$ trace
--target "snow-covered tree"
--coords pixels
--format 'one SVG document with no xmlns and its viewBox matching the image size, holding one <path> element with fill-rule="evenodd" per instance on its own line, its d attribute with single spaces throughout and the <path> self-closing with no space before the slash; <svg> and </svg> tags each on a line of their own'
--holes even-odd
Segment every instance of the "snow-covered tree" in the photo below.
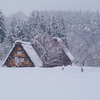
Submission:
<svg viewBox="0 0 100 100">
<path fill-rule="evenodd" d="M 0 42 L 1 44 L 4 40 L 6 31 L 5 33 L 5 22 L 4 17 L 2 12 L 0 10 Z"/>
<path fill-rule="evenodd" d="M 42 15 L 40 19 L 39 26 L 39 28 L 40 32 L 39 30 L 40 34 L 45 34 L 43 33 L 47 32 L 46 23 L 44 16 Z"/>
<path fill-rule="evenodd" d="M 58 25 L 59 27 L 57 19 L 53 16 L 51 20 L 51 26 L 50 24 L 51 30 L 51 35 L 56 36 L 58 36 Z"/>
<path fill-rule="evenodd" d="M 63 59 L 62 55 L 63 51 L 62 49 L 65 45 L 63 43 L 61 44 L 58 42 L 57 37 L 54 37 L 50 35 L 49 36 L 46 32 L 45 34 L 41 34 L 41 35 L 37 37 L 35 41 L 33 41 L 33 46 L 40 57 L 41 58 L 43 62 L 45 67 L 53 66 L 58 65 L 63 65 L 64 62 Z"/>
<path fill-rule="evenodd" d="M 44 66 L 48 67 L 47 66 L 49 61 L 50 56 L 49 53 L 52 48 L 51 41 L 51 36 L 45 33 L 46 34 L 43 34 L 39 36 L 38 36 L 37 40 L 38 42 L 41 46 L 40 45 L 41 49 L 42 53 L 41 52 L 42 56 L 41 54 L 40 56 L 44 64 Z"/>
<path fill-rule="evenodd" d="M 15 43 L 13 42 L 15 41 L 17 37 L 16 30 L 16 23 L 14 19 L 11 23 L 10 28 L 10 29 L 9 33 L 8 38 L 11 43 Z"/>
</svg>

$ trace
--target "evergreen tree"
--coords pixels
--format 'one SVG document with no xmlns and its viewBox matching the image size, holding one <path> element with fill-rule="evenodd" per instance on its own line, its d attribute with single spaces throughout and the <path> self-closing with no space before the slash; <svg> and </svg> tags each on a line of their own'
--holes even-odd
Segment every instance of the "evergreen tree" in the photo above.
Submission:
<svg viewBox="0 0 100 100">
<path fill-rule="evenodd" d="M 17 35 L 16 32 L 16 25 L 14 21 L 12 21 L 10 26 L 10 30 L 8 38 L 11 44 L 15 42 L 13 41 L 15 41 L 17 36 L 15 35 Z"/>
<path fill-rule="evenodd" d="M 0 42 L 1 44 L 4 40 L 5 36 L 5 22 L 4 17 L 2 12 L 0 10 Z"/>
<path fill-rule="evenodd" d="M 40 31 L 42 34 L 47 31 L 46 26 L 46 22 L 44 16 L 42 15 L 40 19 L 39 27 L 41 28 L 39 28 L 40 30 Z"/>
<path fill-rule="evenodd" d="M 33 11 L 29 18 L 27 22 L 28 28 L 29 26 L 29 31 L 32 32 L 34 32 L 34 28 L 36 27 L 35 22 L 35 16 Z"/>
<path fill-rule="evenodd" d="M 50 23 L 51 25 L 51 20 L 49 16 L 47 26 L 47 32 L 50 36 L 51 34 L 51 28 Z"/>
<path fill-rule="evenodd" d="M 32 12 L 32 13 L 27 22 L 27 26 L 29 26 L 27 28 L 28 32 L 28 36 L 29 34 L 31 38 L 34 38 L 38 33 L 39 35 L 39 29 L 40 31 L 39 27 L 40 29 L 39 25 L 40 21 L 40 17 L 39 12 L 34 13 L 36 12 Z"/>
<path fill-rule="evenodd" d="M 57 20 L 53 15 L 50 26 L 51 28 L 51 34 L 54 36 L 58 36 L 58 24 Z"/>
<path fill-rule="evenodd" d="M 16 29 L 17 38 L 16 36 L 17 39 L 22 40 L 24 33 L 23 34 L 22 24 L 18 26 L 17 27 L 17 31 Z"/>
<path fill-rule="evenodd" d="M 23 31 L 22 30 L 23 35 L 23 39 L 25 39 L 25 41 L 31 41 L 34 35 L 34 31 L 31 30 L 29 24 L 26 23 L 28 22 L 24 22 L 23 25 L 22 29 Z"/>
<path fill-rule="evenodd" d="M 58 37 L 60 37 L 64 42 L 67 47 L 68 47 L 67 36 L 67 35 L 65 27 L 64 20 L 62 18 L 59 22 L 58 33 Z"/>
</svg>

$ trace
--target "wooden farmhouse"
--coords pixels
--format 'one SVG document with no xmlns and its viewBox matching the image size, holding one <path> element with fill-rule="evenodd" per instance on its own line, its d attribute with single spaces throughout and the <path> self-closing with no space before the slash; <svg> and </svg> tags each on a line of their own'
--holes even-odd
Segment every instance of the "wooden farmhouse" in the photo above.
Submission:
<svg viewBox="0 0 100 100">
<path fill-rule="evenodd" d="M 57 37 L 53 37 L 49 35 L 46 34 L 44 37 L 42 36 L 34 42 L 33 41 L 33 46 L 39 56 L 42 60 L 43 62 L 43 66 L 46 67 L 63 66 L 62 65 L 66 66 L 68 65 L 72 65 L 73 61 L 74 63 L 74 58 L 67 47 L 64 43 L 62 39 Z M 41 37 L 42 39 L 44 41 L 41 41 Z M 44 52 L 45 51 L 47 52 Z"/>
<path fill-rule="evenodd" d="M 11 67 L 15 67 L 13 66 L 18 67 L 29 67 L 42 66 L 43 65 L 41 60 L 36 52 L 32 46 L 31 43 L 27 42 L 24 42 L 19 40 L 17 41 L 16 41 L 9 53 L 5 60 L 3 64 L 3 66 Z"/>
<path fill-rule="evenodd" d="M 74 60 L 74 58 L 70 52 L 67 47 L 64 43 L 62 39 L 57 37 L 53 37 L 52 40 L 52 44 L 53 48 L 52 46 L 53 52 L 51 52 L 52 57 L 51 55 L 50 59 L 50 63 L 49 61 L 48 66 L 61 66 L 65 65 L 63 66 L 71 65 L 72 65 L 72 64 Z"/>
</svg>

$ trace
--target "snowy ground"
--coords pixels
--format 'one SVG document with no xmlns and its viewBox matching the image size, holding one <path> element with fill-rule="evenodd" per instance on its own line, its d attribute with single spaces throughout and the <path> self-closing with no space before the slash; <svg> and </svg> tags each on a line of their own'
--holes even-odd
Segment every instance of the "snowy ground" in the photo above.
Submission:
<svg viewBox="0 0 100 100">
<path fill-rule="evenodd" d="M 73 67 L 67 66 L 62 72 L 61 67 L 51 68 L 0 68 L 0 100 L 100 100 L 100 68 L 86 67 L 84 68 L 84 72 L 82 73 L 81 74 L 80 67 Z"/>
</svg>

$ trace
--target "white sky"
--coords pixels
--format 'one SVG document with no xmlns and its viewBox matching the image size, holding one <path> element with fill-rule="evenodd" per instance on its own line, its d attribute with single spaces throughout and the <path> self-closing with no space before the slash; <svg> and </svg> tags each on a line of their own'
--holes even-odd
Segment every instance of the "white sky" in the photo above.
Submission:
<svg viewBox="0 0 100 100">
<path fill-rule="evenodd" d="M 7 16 L 11 14 L 11 13 L 15 13 L 19 11 L 21 11 L 25 13 L 27 15 L 28 15 L 34 10 L 81 10 L 79 9 L 86 10 L 95 11 L 99 10 L 100 12 L 100 0 L 0 0 L 0 8 L 3 13 Z"/>
</svg>

